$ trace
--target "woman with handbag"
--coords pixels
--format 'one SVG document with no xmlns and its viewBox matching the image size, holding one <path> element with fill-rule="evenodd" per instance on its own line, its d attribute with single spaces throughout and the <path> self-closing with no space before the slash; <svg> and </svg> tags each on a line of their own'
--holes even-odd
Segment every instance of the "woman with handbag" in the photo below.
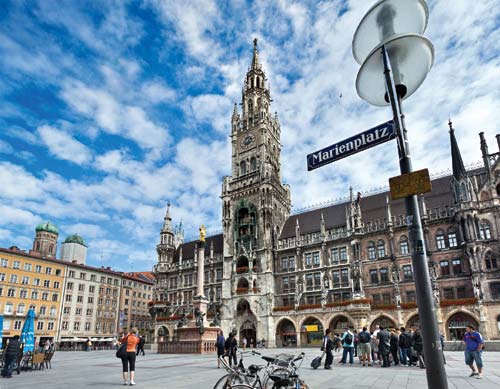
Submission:
<svg viewBox="0 0 500 389">
<path fill-rule="evenodd" d="M 140 341 L 136 334 L 137 334 L 137 328 L 133 327 L 129 333 L 120 340 L 120 347 L 117 352 L 117 356 L 121 357 L 122 363 L 123 371 L 123 385 L 128 385 L 128 372 L 130 369 L 130 384 L 131 386 L 135 385 L 134 377 L 135 373 L 136 348 Z"/>
</svg>

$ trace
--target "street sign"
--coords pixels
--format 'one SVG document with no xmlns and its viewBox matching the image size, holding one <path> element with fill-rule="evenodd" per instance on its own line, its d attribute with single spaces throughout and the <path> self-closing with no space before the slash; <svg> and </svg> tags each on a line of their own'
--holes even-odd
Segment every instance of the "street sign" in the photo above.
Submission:
<svg viewBox="0 0 500 389">
<path fill-rule="evenodd" d="M 432 191 L 432 187 L 428 169 L 423 169 L 414 172 L 390 178 L 389 181 L 391 197 L 394 200 L 404 198 L 412 195 L 416 195 Z"/>
<path fill-rule="evenodd" d="M 396 135 L 393 121 L 391 120 L 340 142 L 327 147 L 323 149 L 307 155 L 307 163 L 308 171 L 310 171 L 330 163 L 336 161 L 385 142 L 394 139 Z"/>
</svg>

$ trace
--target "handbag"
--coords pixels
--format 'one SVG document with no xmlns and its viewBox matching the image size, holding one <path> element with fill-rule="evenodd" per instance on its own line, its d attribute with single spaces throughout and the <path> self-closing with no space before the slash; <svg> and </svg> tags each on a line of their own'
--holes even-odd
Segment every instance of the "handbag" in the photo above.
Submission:
<svg viewBox="0 0 500 389">
<path fill-rule="evenodd" d="M 119 358 L 123 358 L 127 356 L 127 350 L 126 352 L 127 345 L 128 335 L 127 338 L 126 337 L 125 342 L 122 343 L 116 352 L 116 357 Z"/>
</svg>

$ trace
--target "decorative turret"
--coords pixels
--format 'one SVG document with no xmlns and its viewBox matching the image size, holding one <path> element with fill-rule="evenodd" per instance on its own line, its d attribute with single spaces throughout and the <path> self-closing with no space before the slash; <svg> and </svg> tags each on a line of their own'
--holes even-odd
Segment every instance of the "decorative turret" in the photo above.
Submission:
<svg viewBox="0 0 500 389">
<path fill-rule="evenodd" d="M 176 225 L 176 226 L 174 230 L 174 243 L 175 249 L 178 249 L 180 245 L 182 245 L 184 241 L 184 232 L 182 224 L 182 221 Z"/>
<path fill-rule="evenodd" d="M 42 257 L 53 258 L 56 256 L 57 246 L 58 232 L 58 228 L 53 224 L 49 221 L 47 221 L 37 225 L 35 229 L 36 234 L 33 245 L 33 251 L 39 253 Z"/>
<path fill-rule="evenodd" d="M 454 195 L 456 204 L 459 205 L 462 203 L 471 201 L 473 198 L 473 190 L 472 183 L 464 165 L 461 155 L 457 140 L 456 141 L 455 132 L 450 119 L 449 121 L 449 127 L 452 163 L 453 174 L 452 179 L 452 188 Z"/>
<path fill-rule="evenodd" d="M 164 218 L 164 223 L 162 229 L 160 233 L 160 244 L 157 245 L 157 250 L 159 257 L 159 261 L 160 263 L 164 262 L 171 263 L 173 258 L 173 254 L 175 249 L 174 242 L 174 231 L 172 227 L 172 220 L 170 214 L 170 202 L 168 202 L 166 214 Z"/>
<path fill-rule="evenodd" d="M 347 229 L 351 231 L 352 234 L 359 233 L 363 225 L 361 215 L 361 206 L 360 208 L 361 193 L 357 192 L 356 198 L 354 198 L 353 189 L 351 185 L 350 190 L 350 202 L 346 208 L 346 221 Z"/>
</svg>

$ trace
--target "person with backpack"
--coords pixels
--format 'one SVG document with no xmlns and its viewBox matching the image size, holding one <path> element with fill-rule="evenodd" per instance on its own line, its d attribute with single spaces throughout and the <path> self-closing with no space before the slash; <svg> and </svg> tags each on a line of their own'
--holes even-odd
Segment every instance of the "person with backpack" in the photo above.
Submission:
<svg viewBox="0 0 500 389">
<path fill-rule="evenodd" d="M 215 346 L 216 346 L 217 351 L 217 368 L 220 368 L 220 358 L 224 358 L 225 352 L 225 339 L 223 335 L 223 331 L 219 328 Z"/>
<path fill-rule="evenodd" d="M 4 364 L 3 369 L 1 373 L 2 377 L 7 378 L 11 378 L 13 369 L 16 362 L 21 351 L 22 346 L 19 340 L 19 335 L 15 335 L 8 343 L 5 349 L 4 354 Z"/>
<path fill-rule="evenodd" d="M 401 332 L 398 343 L 400 349 L 401 359 L 401 364 L 404 365 L 412 365 L 412 358 L 411 347 L 413 342 L 412 340 L 412 336 L 408 333 L 407 333 L 405 328 L 401 326 L 400 330 Z"/>
<path fill-rule="evenodd" d="M 379 326 L 379 331 L 377 335 L 379 354 L 382 358 L 383 363 L 382 367 L 386 368 L 390 366 L 389 362 L 390 346 L 390 336 L 386 329 L 385 328 L 381 326 Z"/>
<path fill-rule="evenodd" d="M 399 356 L 398 358 L 399 350 L 399 344 L 398 346 L 399 341 L 399 337 L 395 329 L 390 330 L 390 352 L 392 356 L 392 360 L 393 360 L 395 366 L 399 366 Z"/>
<path fill-rule="evenodd" d="M 321 351 L 323 351 L 326 353 L 326 357 L 324 367 L 326 369 L 331 369 L 331 366 L 333 362 L 333 355 L 332 351 L 333 347 L 333 342 L 330 337 L 331 330 L 329 329 L 330 328 L 326 329 L 325 334 L 321 348 Z"/>
<path fill-rule="evenodd" d="M 420 368 L 425 369 L 425 365 L 423 355 L 423 341 L 418 328 L 414 330 L 413 339 L 413 347 L 416 353 L 416 355 L 418 359 L 418 363 Z"/>
<path fill-rule="evenodd" d="M 371 347 L 370 343 L 371 339 L 371 334 L 367 330 L 366 325 L 358 335 L 359 342 L 358 349 L 358 354 L 363 367 L 368 363 L 368 366 L 372 366 L 370 357 L 371 353 Z"/>
<path fill-rule="evenodd" d="M 225 347 L 225 355 L 228 356 L 229 360 L 229 365 L 232 366 L 232 365 L 237 366 L 237 341 L 233 333 L 231 332 L 225 342 L 224 349 Z"/>
<path fill-rule="evenodd" d="M 349 355 L 349 364 L 353 365 L 354 361 L 354 357 L 353 359 L 354 351 L 354 334 L 350 331 L 349 327 L 346 327 L 345 331 L 341 338 L 343 350 L 343 354 L 342 359 L 339 363 L 346 364 L 347 358 L 348 353 Z"/>
<path fill-rule="evenodd" d="M 354 350 L 354 356 L 355 358 L 358 357 L 358 349 L 359 339 L 358 335 L 357 330 L 353 330 L 354 342 L 353 340 Z"/>
</svg>

